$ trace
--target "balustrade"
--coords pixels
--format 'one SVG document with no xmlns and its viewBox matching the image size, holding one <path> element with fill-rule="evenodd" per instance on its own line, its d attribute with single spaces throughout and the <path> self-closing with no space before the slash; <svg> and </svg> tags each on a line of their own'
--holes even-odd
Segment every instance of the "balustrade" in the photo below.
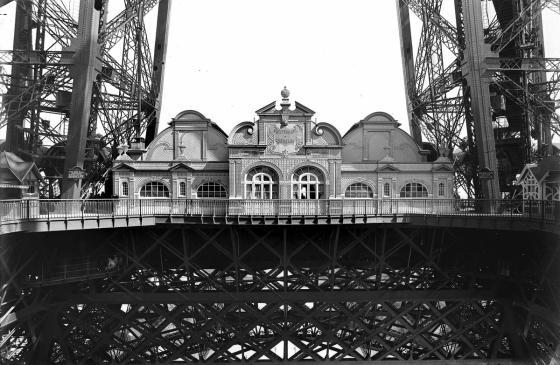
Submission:
<svg viewBox="0 0 560 365">
<path fill-rule="evenodd" d="M 83 219 L 114 217 L 149 216 L 210 216 L 214 217 L 237 216 L 384 216 L 393 215 L 452 215 L 473 216 L 490 215 L 514 218 L 527 218 L 558 222 L 560 215 L 560 201 L 522 200 L 473 200 L 451 199 L 333 199 L 311 200 L 268 200 L 220 199 L 110 199 L 88 200 L 47 200 L 25 199 L 0 201 L 0 223 L 26 220 Z"/>
</svg>

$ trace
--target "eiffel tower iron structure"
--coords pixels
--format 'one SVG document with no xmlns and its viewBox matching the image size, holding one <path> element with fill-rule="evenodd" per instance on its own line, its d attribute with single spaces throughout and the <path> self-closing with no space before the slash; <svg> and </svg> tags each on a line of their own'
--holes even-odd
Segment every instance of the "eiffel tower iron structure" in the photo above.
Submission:
<svg viewBox="0 0 560 365">
<path fill-rule="evenodd" d="M 44 173 L 46 182 L 40 195 L 47 198 L 61 197 L 76 198 L 98 194 L 107 177 L 108 168 L 120 144 L 144 140 L 149 143 L 158 131 L 163 75 L 165 60 L 170 2 L 153 0 L 124 0 L 115 15 L 109 16 L 109 0 L 73 1 L 69 0 L 0 1 L 0 6 L 15 6 L 15 25 L 13 50 L 0 52 L 2 107 L 0 111 L 0 128 L 6 128 L 6 150 L 14 152 L 28 160 L 34 160 Z M 84 170 L 83 179 L 78 183 L 63 181 L 74 166 Z M 146 28 L 144 18 L 151 11 L 157 11 L 157 24 L 154 35 Z"/>
<path fill-rule="evenodd" d="M 553 154 L 553 139 L 559 136 L 558 93 L 559 58 L 546 58 L 543 24 L 543 14 L 557 20 L 560 10 L 558 1 L 536 0 L 477 1 L 461 0 L 446 1 L 438 0 L 399 0 L 397 6 L 410 129 L 417 142 L 428 141 L 445 153 L 456 151 L 457 187 L 471 196 L 499 197 L 500 192 L 513 194 L 512 182 L 525 164 Z M 499 177 L 495 182 L 479 177 L 490 169 Z M 415 34 L 415 24 L 419 31 Z"/>
<path fill-rule="evenodd" d="M 485 211 L 465 216 L 387 214 L 383 216 L 256 216 L 145 214 L 117 215 L 109 200 L 78 201 L 77 214 L 68 214 L 66 200 L 41 200 L 35 214 L 30 201 L 0 203 L 0 337 L 0 362 L 4 364 L 281 364 L 326 363 L 357 364 L 557 364 L 560 360 L 560 224 L 545 221 L 545 205 L 528 205 L 528 217 L 518 210 L 498 211 L 498 218 Z M 120 143 L 150 143 L 158 130 L 171 0 L 125 0 L 121 11 L 110 17 L 107 10 L 110 0 L 29 0 L 0 0 L 0 8 L 16 5 L 13 50 L 0 52 L 1 123 L 6 129 L 5 149 L 37 164 L 45 176 L 42 198 L 94 196 L 105 180 Z M 558 112 L 559 60 L 545 57 L 541 14 L 560 12 L 559 0 L 396 0 L 411 134 L 418 144 L 455 158 L 457 189 L 480 199 L 480 206 L 513 191 L 510 182 L 525 164 L 553 153 L 553 139 L 559 135 Z M 153 35 L 145 27 L 144 16 L 157 9 L 157 26 Z M 68 180 L 70 170 L 83 179 Z M 22 231 L 5 228 L 22 223 Z M 23 223 L 8 217 L 17 214 Z"/>
</svg>

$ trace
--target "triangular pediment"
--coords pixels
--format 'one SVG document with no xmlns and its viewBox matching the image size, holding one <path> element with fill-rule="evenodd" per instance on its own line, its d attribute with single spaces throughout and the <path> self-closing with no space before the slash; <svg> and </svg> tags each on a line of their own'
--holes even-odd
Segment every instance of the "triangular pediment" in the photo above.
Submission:
<svg viewBox="0 0 560 365">
<path fill-rule="evenodd" d="M 266 114 L 273 115 L 277 115 L 282 113 L 282 110 L 278 108 L 276 102 L 272 102 L 257 110 L 256 113 L 258 115 Z M 315 113 L 314 111 L 300 103 L 296 101 L 294 104 L 295 108 L 292 110 L 291 108 L 289 111 L 290 114 L 305 114 L 314 115 Z"/>
<path fill-rule="evenodd" d="M 175 171 L 182 170 L 189 171 L 193 171 L 193 168 L 183 163 L 179 163 L 175 165 L 173 165 L 170 169 L 169 167 L 169 171 Z"/>
<path fill-rule="evenodd" d="M 400 169 L 399 169 L 392 165 L 382 165 L 384 166 L 380 166 L 377 170 L 379 172 L 400 172 Z"/>
<path fill-rule="evenodd" d="M 116 171 L 120 170 L 123 171 L 136 171 L 136 168 L 133 167 L 125 163 L 120 163 L 120 164 L 113 167 L 113 170 Z"/>
<path fill-rule="evenodd" d="M 280 110 L 276 109 L 276 102 L 272 102 L 254 112 L 258 115 L 263 114 L 267 114 L 278 113 L 279 111 Z"/>
<path fill-rule="evenodd" d="M 300 103 L 296 101 L 295 104 L 295 108 L 294 112 L 309 114 L 315 114 L 315 112 L 309 108 Z"/>
<path fill-rule="evenodd" d="M 434 172 L 452 172 L 454 171 L 452 167 L 448 165 L 442 164 L 443 165 L 438 165 L 433 167 L 432 170 Z"/>
</svg>

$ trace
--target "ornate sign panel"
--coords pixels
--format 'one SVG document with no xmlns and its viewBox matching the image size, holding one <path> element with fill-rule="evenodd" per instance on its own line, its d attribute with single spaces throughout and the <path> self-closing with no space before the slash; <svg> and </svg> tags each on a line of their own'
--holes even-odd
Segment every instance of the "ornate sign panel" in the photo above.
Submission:
<svg viewBox="0 0 560 365">
<path fill-rule="evenodd" d="M 304 144 L 304 131 L 302 126 L 298 125 L 292 125 L 279 128 L 278 126 L 269 127 L 267 132 L 267 147 L 266 152 L 272 154 L 279 154 L 283 155 L 294 154 L 298 152 Z"/>
<path fill-rule="evenodd" d="M 68 179 L 75 180 L 84 179 L 86 174 L 85 170 L 77 166 L 74 166 L 68 170 L 67 177 Z"/>
</svg>

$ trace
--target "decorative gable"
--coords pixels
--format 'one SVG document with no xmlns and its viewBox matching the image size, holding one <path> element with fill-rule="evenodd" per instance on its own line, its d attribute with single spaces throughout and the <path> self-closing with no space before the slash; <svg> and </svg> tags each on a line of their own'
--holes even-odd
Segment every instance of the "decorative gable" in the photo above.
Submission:
<svg viewBox="0 0 560 365">
<path fill-rule="evenodd" d="M 260 116 L 263 115 L 279 115 L 286 110 L 281 107 L 277 109 L 277 102 L 272 102 L 257 110 L 256 114 Z M 294 103 L 294 109 L 289 109 L 286 111 L 290 114 L 302 115 L 311 116 L 315 114 L 315 112 L 309 108 L 300 103 L 296 101 Z"/>
<path fill-rule="evenodd" d="M 195 170 L 191 167 L 183 163 L 178 163 L 169 168 L 169 171 L 193 171 Z"/>
<path fill-rule="evenodd" d="M 112 170 L 115 171 L 137 171 L 137 169 L 130 165 L 126 163 L 121 163 L 115 166 L 114 166 Z"/>
<path fill-rule="evenodd" d="M 442 164 L 440 165 L 436 165 L 432 168 L 432 172 L 452 172 L 454 171 L 452 167 L 448 165 Z"/>
<path fill-rule="evenodd" d="M 400 169 L 399 169 L 392 165 L 384 165 L 379 167 L 375 170 L 378 172 L 400 172 Z"/>
</svg>

